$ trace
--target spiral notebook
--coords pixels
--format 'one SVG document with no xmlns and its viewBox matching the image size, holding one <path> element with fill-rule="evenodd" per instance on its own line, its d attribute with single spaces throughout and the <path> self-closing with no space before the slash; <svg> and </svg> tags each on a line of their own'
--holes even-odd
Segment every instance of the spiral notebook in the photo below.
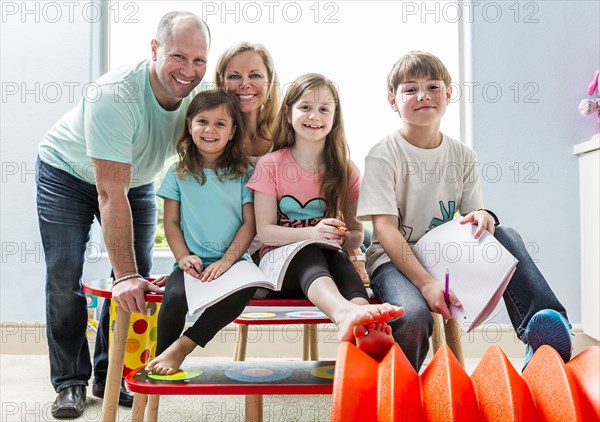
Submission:
<svg viewBox="0 0 600 422">
<path fill-rule="evenodd" d="M 468 332 L 484 322 L 491 314 L 500 300 L 516 268 L 518 261 L 493 235 L 486 231 L 477 241 L 474 237 L 477 226 L 469 224 L 460 225 L 458 218 L 433 229 L 423 236 L 413 247 L 413 252 L 426 270 L 437 280 L 444 283 L 447 269 L 450 276 L 450 288 L 461 302 L 462 307 L 449 306 L 453 316 L 464 331 Z"/>
</svg>

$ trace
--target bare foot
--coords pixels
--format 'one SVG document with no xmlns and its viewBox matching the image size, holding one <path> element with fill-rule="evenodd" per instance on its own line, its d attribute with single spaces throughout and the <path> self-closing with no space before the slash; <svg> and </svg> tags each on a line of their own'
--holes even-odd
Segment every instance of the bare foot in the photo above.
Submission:
<svg viewBox="0 0 600 422">
<path fill-rule="evenodd" d="M 357 305 L 350 307 L 343 317 L 336 321 L 338 328 L 338 335 L 339 341 L 351 341 L 355 338 L 353 331 L 354 326 L 362 326 L 377 322 L 385 322 L 404 315 L 404 309 L 402 308 L 385 303 L 376 305 Z"/>
<path fill-rule="evenodd" d="M 378 322 L 374 323 L 371 323 L 366 326 L 358 325 L 354 326 L 353 331 L 356 341 L 357 347 L 380 363 L 386 355 L 390 348 L 394 343 L 394 339 L 391 334 L 392 331 L 390 326 L 384 322 Z"/>
<path fill-rule="evenodd" d="M 182 336 L 170 346 L 162 353 L 150 362 L 149 362 L 145 368 L 146 370 L 159 375 L 171 375 L 177 372 L 187 355 L 193 351 L 197 345 L 192 340 L 185 336 Z"/>
</svg>

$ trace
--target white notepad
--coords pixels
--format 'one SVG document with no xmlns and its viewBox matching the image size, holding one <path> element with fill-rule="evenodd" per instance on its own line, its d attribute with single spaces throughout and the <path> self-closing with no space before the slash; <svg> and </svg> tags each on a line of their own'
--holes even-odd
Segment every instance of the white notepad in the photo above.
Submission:
<svg viewBox="0 0 600 422">
<path fill-rule="evenodd" d="M 458 218 L 433 229 L 423 236 L 413 247 L 413 252 L 426 270 L 437 280 L 444 283 L 447 268 L 450 275 L 450 287 L 462 304 L 461 308 L 450 306 L 453 317 L 463 329 L 468 332 L 484 322 L 495 308 L 502 296 L 516 268 L 518 260 L 487 231 L 476 241 L 473 236 L 478 226 L 470 224 L 461 225 Z"/>
</svg>

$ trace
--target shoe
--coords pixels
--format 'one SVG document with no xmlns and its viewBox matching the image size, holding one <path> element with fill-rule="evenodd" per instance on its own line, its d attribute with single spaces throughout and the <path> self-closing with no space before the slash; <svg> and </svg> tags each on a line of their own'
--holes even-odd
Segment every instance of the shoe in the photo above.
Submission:
<svg viewBox="0 0 600 422">
<path fill-rule="evenodd" d="M 51 406 L 51 413 L 54 418 L 59 419 L 71 419 L 80 417 L 83 413 L 86 396 L 86 385 L 72 385 L 60 390 L 56 399 Z"/>
<path fill-rule="evenodd" d="M 525 369 L 536 350 L 543 345 L 548 345 L 554 348 L 565 362 L 570 361 L 572 350 L 572 343 L 571 338 L 573 335 L 569 330 L 573 327 L 562 314 L 549 308 L 535 313 L 528 324 L 524 333 L 524 339 L 527 344 L 525 360 L 523 370 Z"/>
<path fill-rule="evenodd" d="M 121 406 L 131 408 L 133 404 L 133 400 L 134 396 L 125 386 L 122 379 L 120 389 L 119 400 L 118 404 Z M 105 383 L 98 384 L 96 383 L 92 385 L 92 395 L 99 398 L 104 398 L 105 387 Z"/>
</svg>

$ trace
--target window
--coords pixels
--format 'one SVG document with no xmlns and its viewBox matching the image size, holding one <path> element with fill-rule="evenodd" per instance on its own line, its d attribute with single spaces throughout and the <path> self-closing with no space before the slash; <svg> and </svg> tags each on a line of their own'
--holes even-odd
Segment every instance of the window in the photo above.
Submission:
<svg viewBox="0 0 600 422">
<path fill-rule="evenodd" d="M 203 18 L 211 28 L 212 40 L 206 82 L 213 82 L 214 67 L 221 52 L 239 41 L 263 43 L 272 54 L 283 89 L 299 75 L 309 72 L 321 73 L 338 84 L 352 159 L 362 172 L 365 157 L 373 145 L 400 125 L 397 115 L 392 112 L 387 102 L 386 77 L 394 62 L 406 52 L 412 50 L 431 51 L 446 64 L 455 82 L 459 82 L 459 23 L 455 11 L 460 3 L 444 2 L 347 1 L 217 1 L 198 1 L 140 2 L 119 1 L 111 3 L 110 32 L 110 68 L 115 68 L 150 56 L 150 40 L 154 38 L 157 24 L 161 16 L 172 10 L 188 10 Z M 442 123 L 442 131 L 456 139 L 460 136 L 459 102 L 453 100 Z"/>
</svg>

